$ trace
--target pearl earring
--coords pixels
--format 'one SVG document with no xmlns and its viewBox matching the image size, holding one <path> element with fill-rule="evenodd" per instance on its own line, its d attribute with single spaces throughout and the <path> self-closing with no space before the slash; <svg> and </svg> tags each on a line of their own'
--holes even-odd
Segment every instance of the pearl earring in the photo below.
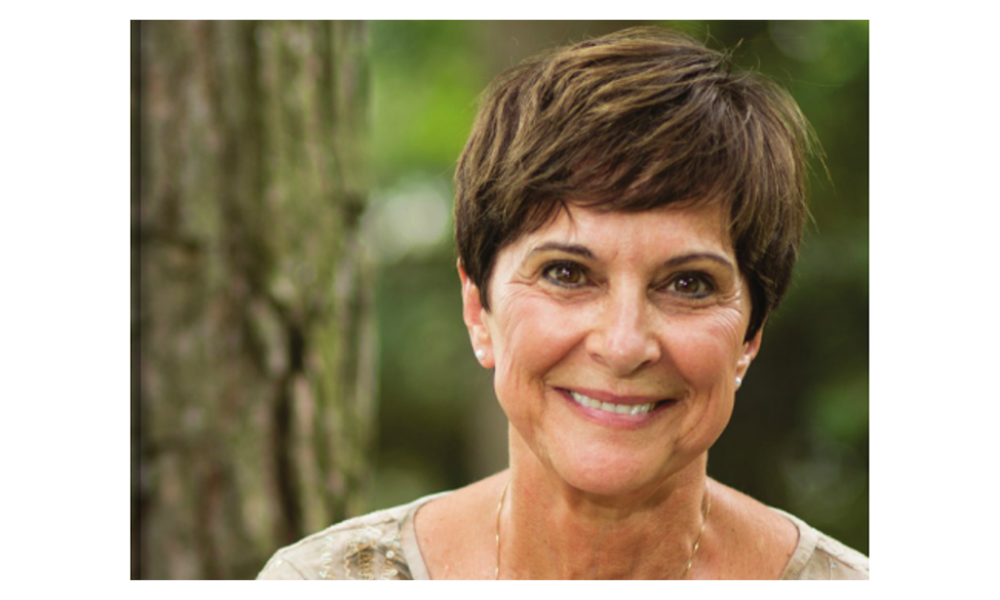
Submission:
<svg viewBox="0 0 1000 600">
<path fill-rule="evenodd" d="M 477 359 L 482 360 L 485 358 L 486 352 L 482 349 L 476 349 L 475 351 L 475 355 Z"/>
<path fill-rule="evenodd" d="M 738 377 L 735 377 L 735 383 L 737 388 L 739 388 L 742 384 L 742 378 Z"/>
</svg>

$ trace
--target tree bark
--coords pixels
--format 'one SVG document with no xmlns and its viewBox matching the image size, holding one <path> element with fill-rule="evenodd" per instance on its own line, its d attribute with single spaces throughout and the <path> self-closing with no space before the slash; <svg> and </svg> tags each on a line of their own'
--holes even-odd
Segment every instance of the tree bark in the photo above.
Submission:
<svg viewBox="0 0 1000 600">
<path fill-rule="evenodd" d="M 371 265 L 362 242 L 368 183 L 366 139 L 368 118 L 367 31 L 361 23 L 145 22 L 133 29 L 133 65 L 139 53 L 141 77 L 133 66 L 133 183 L 133 245 L 133 419 L 140 414 L 138 447 L 133 420 L 133 578 L 253 578 L 274 549 L 367 508 L 375 401 L 375 361 Z M 135 272 L 137 246 L 141 277 Z"/>
</svg>

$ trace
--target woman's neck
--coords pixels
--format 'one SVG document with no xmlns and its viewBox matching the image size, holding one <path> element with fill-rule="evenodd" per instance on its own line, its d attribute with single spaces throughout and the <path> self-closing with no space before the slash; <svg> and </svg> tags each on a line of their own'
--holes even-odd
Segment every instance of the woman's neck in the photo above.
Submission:
<svg viewBox="0 0 1000 600">
<path fill-rule="evenodd" d="M 551 473 L 529 452 L 519 452 L 515 442 L 511 447 L 510 482 L 500 520 L 500 577 L 526 579 L 672 579 L 684 576 L 703 522 L 708 481 L 705 472 L 707 458 L 702 456 L 661 484 L 612 498 L 592 495 L 570 486 Z"/>
</svg>

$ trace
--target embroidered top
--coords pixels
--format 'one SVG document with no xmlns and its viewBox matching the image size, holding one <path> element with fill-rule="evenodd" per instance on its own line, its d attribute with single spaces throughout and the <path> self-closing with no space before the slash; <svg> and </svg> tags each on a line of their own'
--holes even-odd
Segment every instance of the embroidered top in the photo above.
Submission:
<svg viewBox="0 0 1000 600">
<path fill-rule="evenodd" d="M 404 505 L 348 520 L 321 531 L 276 552 L 258 575 L 258 579 L 430 579 L 415 536 L 413 518 L 422 505 L 443 494 L 434 494 Z M 818 531 L 799 519 L 782 511 L 777 511 L 795 524 L 799 531 L 798 544 L 781 577 L 786 580 L 869 579 L 869 558 Z"/>
</svg>

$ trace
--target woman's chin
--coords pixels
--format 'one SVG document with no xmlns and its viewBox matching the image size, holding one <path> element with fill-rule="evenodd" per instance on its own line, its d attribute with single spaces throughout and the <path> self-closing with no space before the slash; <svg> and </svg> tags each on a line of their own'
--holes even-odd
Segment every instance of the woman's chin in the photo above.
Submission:
<svg viewBox="0 0 1000 600">
<path fill-rule="evenodd" d="M 586 494 L 610 497 L 625 497 L 652 491 L 661 487 L 673 471 L 666 464 L 652 465 L 647 462 L 637 461 L 633 456 L 616 460 L 612 457 L 605 456 L 599 461 L 574 461 L 562 464 L 551 465 L 559 478 L 572 488 Z"/>
<path fill-rule="evenodd" d="M 581 493 L 597 496 L 628 496 L 649 494 L 661 489 L 671 478 L 699 462 L 698 457 L 704 455 L 713 440 L 706 438 L 679 440 L 670 431 L 642 432 L 611 430 L 597 430 L 587 423 L 586 427 L 565 426 L 547 435 L 539 435 L 529 428 L 530 437 L 522 437 L 517 427 L 512 427 L 511 448 L 511 459 L 516 471 L 521 466 L 536 474 L 528 477 L 544 487 L 557 488 L 564 486 Z M 538 481 L 538 475 L 549 482 Z"/>
</svg>

